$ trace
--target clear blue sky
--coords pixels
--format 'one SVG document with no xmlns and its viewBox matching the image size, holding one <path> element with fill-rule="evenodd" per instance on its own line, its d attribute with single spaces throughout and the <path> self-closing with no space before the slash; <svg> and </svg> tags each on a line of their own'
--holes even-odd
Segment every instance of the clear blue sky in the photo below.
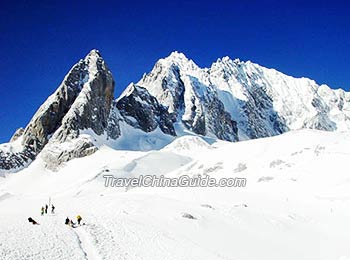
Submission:
<svg viewBox="0 0 350 260">
<path fill-rule="evenodd" d="M 72 65 L 94 48 L 99 49 L 113 72 L 116 82 L 116 96 L 132 81 L 138 81 L 144 72 L 148 72 L 159 58 L 167 56 L 171 51 L 176 50 L 183 52 L 201 66 L 208 66 L 219 57 L 226 56 L 243 60 L 251 60 L 267 67 L 272 67 L 292 76 L 305 76 L 335 88 L 350 89 L 349 63 L 350 59 L 350 5 L 345 1 L 257 1 L 253 0 L 227 1 L 117 1 L 113 2 L 93 1 L 5 1 L 1 2 L 0 15 L 0 44 L 1 48 L 0 71 L 0 143 L 7 141 L 17 127 L 25 126 L 37 109 L 58 86 Z"/>
</svg>

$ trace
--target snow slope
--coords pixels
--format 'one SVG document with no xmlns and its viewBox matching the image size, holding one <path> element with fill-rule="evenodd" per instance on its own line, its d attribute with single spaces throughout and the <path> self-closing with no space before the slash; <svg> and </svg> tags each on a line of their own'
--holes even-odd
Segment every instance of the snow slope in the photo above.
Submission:
<svg viewBox="0 0 350 260">
<path fill-rule="evenodd" d="M 19 172 L 0 179 L 0 259 L 162 259 L 234 259 L 250 260 L 265 259 L 308 259 L 322 260 L 331 259 L 341 260 L 350 259 L 349 239 L 350 235 L 348 231 L 350 214 L 350 180 L 347 171 L 349 158 L 350 134 L 346 132 L 325 132 L 313 130 L 291 131 L 279 136 L 235 143 L 219 141 L 209 143 L 197 136 L 186 136 L 178 138 L 162 149 L 149 151 L 115 150 L 103 145 L 95 154 L 67 162 L 57 173 L 44 168 L 39 158 L 27 168 Z M 105 188 L 103 174 L 107 173 L 124 177 L 152 173 L 170 176 L 206 174 L 216 178 L 229 177 L 247 177 L 247 186 L 243 188 Z M 73 229 L 63 224 L 66 217 L 74 218 L 78 213 L 86 224 Z M 49 201 L 49 197 L 56 207 L 56 213 L 40 216 L 40 207 Z M 30 216 L 39 222 L 35 227 L 26 221 Z M 184 216 L 193 215 L 193 219 Z"/>
</svg>

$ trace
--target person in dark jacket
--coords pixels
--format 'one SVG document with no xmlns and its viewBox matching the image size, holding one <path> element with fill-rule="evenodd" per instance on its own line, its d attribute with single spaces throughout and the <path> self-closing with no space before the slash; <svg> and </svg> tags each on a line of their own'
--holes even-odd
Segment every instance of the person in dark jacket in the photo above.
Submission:
<svg viewBox="0 0 350 260">
<path fill-rule="evenodd" d="M 30 217 L 29 216 L 28 221 L 34 225 L 39 225 L 35 220 Z"/>
<path fill-rule="evenodd" d="M 67 225 L 70 224 L 70 219 L 67 217 L 65 221 L 66 226 Z"/>
<path fill-rule="evenodd" d="M 51 209 L 51 213 L 54 214 L 55 212 L 54 213 L 55 207 L 52 203 Z"/>
<path fill-rule="evenodd" d="M 45 214 L 49 213 L 48 212 L 48 205 L 46 203 L 45 208 Z"/>
</svg>

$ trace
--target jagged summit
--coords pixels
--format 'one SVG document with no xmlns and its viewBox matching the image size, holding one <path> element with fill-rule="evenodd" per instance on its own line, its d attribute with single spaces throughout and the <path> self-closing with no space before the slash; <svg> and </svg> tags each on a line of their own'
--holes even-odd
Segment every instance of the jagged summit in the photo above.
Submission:
<svg viewBox="0 0 350 260">
<path fill-rule="evenodd" d="M 93 56 L 102 57 L 99 50 L 95 49 L 92 49 L 87 55 L 85 59 L 88 57 Z"/>
<path fill-rule="evenodd" d="M 172 52 L 171 53 L 167 58 L 164 59 L 172 59 L 185 60 L 189 60 L 184 53 L 176 51 L 174 51 Z"/>
<path fill-rule="evenodd" d="M 80 61 L 82 61 L 88 63 L 88 64 L 91 63 L 91 67 L 92 66 L 96 65 L 96 61 L 101 60 L 103 60 L 103 58 L 99 50 L 95 49 L 92 49 L 85 57 L 85 58 Z"/>
<path fill-rule="evenodd" d="M 251 61 L 242 61 L 238 58 L 232 59 L 228 56 L 223 56 L 225 57 L 219 58 L 214 62 L 212 64 L 209 69 L 209 70 L 216 67 L 221 67 L 225 69 L 226 68 L 231 68 L 236 66 L 240 66 L 250 62 Z"/>
<path fill-rule="evenodd" d="M 95 134 L 100 135 L 105 133 L 116 139 L 117 135 L 114 130 L 112 134 L 106 132 L 109 120 L 110 111 L 113 99 L 114 87 L 114 81 L 111 72 L 101 56 L 96 50 L 92 50 L 86 57 L 73 66 L 57 89 L 43 104 L 38 110 L 28 124 L 20 137 L 17 137 L 20 147 L 17 147 L 16 152 L 4 154 L 0 149 L 0 165 L 2 169 L 8 169 L 19 168 L 27 164 L 46 148 L 44 153 L 48 159 L 59 161 L 63 158 L 67 159 L 77 157 L 86 152 L 86 148 L 94 147 L 91 142 L 81 142 L 81 146 L 84 147 L 85 151 L 79 151 L 74 148 L 74 155 L 66 148 L 59 149 L 58 144 L 62 144 L 79 138 L 82 130 L 91 129 Z M 51 154 L 58 154 L 60 158 L 57 158 Z M 46 152 L 49 150 L 56 152 L 54 153 Z M 55 149 L 48 149 L 51 147 L 55 147 Z"/>
<path fill-rule="evenodd" d="M 152 71 L 137 84 L 144 87 L 158 99 L 160 103 L 167 107 L 170 113 L 178 115 L 182 113 L 183 121 L 195 121 L 200 118 L 194 115 L 202 114 L 205 100 L 211 100 L 210 104 L 215 104 L 212 98 L 216 97 L 223 105 L 224 111 L 229 113 L 233 121 L 237 122 L 239 139 L 257 138 L 279 134 L 289 130 L 305 128 L 315 128 L 325 130 L 348 130 L 350 126 L 349 121 L 349 111 L 345 105 L 349 100 L 349 93 L 331 90 L 327 86 L 320 88 L 315 81 L 305 78 L 294 78 L 273 69 L 269 69 L 249 61 L 244 62 L 237 59 L 233 60 L 227 56 L 219 59 L 211 65 L 210 69 L 187 66 L 188 60 L 178 53 L 174 53 L 167 58 L 171 57 L 172 65 L 167 67 L 156 64 Z M 203 129 L 197 133 L 208 133 L 213 130 Z M 333 95 L 332 101 L 326 95 Z M 183 97 L 183 102 L 178 101 Z M 329 92 L 322 89 L 329 89 Z"/>
<path fill-rule="evenodd" d="M 191 71 L 195 71 L 199 69 L 198 65 L 192 60 L 187 57 L 184 53 L 176 51 L 173 51 L 170 55 L 164 58 L 159 60 L 156 64 L 160 67 L 168 68 L 172 67 L 173 68 L 178 67 L 182 69 L 183 70 Z"/>
<path fill-rule="evenodd" d="M 222 58 L 218 58 L 216 62 L 220 63 L 219 62 L 225 63 L 228 62 L 233 62 L 238 63 L 240 62 L 240 58 L 239 60 L 238 58 L 233 60 L 234 59 L 232 59 L 228 56 L 223 56 Z"/>
</svg>

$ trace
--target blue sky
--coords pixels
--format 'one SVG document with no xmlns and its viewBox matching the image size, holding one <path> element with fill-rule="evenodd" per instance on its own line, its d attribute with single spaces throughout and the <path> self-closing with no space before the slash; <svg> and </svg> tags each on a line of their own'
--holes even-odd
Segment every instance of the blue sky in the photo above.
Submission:
<svg viewBox="0 0 350 260">
<path fill-rule="evenodd" d="M 2 1 L 0 12 L 0 44 L 1 48 L 0 73 L 0 143 L 7 141 L 17 127 L 25 126 L 37 109 L 58 86 L 72 65 L 94 48 L 99 49 L 113 73 L 116 81 L 116 96 L 132 81 L 138 81 L 144 72 L 148 72 L 158 59 L 169 55 L 170 51 L 177 50 L 183 52 L 201 66 L 208 66 L 219 57 L 228 56 L 245 60 L 251 60 L 262 65 L 275 68 L 287 74 L 298 77 L 305 76 L 335 88 L 350 89 L 349 61 L 350 57 L 350 21 L 349 17 L 350 5 L 345 1 L 224 1 L 107 1 L 78 1 Z"/>
</svg>

